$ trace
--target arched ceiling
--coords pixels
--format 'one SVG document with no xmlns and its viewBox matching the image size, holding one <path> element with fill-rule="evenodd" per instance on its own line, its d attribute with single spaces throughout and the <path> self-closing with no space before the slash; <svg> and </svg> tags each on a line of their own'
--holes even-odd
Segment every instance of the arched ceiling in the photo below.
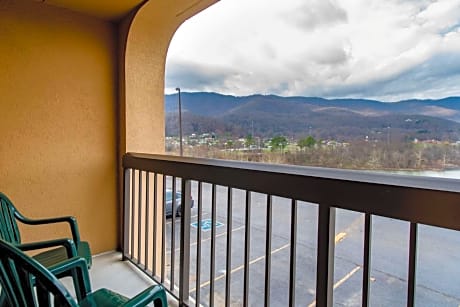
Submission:
<svg viewBox="0 0 460 307">
<path fill-rule="evenodd" d="M 45 4 L 66 8 L 70 10 L 93 16 L 99 18 L 107 20 L 115 20 L 119 19 L 130 12 L 136 7 L 146 0 L 36 0 L 44 3 Z"/>
</svg>

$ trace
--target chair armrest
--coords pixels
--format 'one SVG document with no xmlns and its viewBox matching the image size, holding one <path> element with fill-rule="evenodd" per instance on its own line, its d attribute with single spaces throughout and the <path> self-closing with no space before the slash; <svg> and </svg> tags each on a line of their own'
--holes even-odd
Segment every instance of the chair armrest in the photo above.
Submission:
<svg viewBox="0 0 460 307">
<path fill-rule="evenodd" d="M 161 306 L 167 306 L 166 293 L 162 285 L 155 285 L 148 288 L 137 295 L 131 299 L 122 306 L 127 307 L 138 307 L 145 306 L 155 301 L 160 300 L 161 302 Z"/>
<path fill-rule="evenodd" d="M 79 257 L 74 257 L 49 267 L 48 268 L 50 272 L 57 276 L 67 276 L 71 275 L 73 280 L 75 291 L 78 301 L 80 301 L 86 297 L 92 291 L 91 286 L 86 259 Z"/>
<path fill-rule="evenodd" d="M 70 239 L 53 239 L 55 240 L 41 241 L 40 242 L 22 243 L 15 246 L 23 251 L 28 251 L 32 250 L 48 248 L 52 247 L 61 246 L 65 247 L 67 254 L 69 258 L 77 256 L 77 251 L 75 243 Z"/>
<path fill-rule="evenodd" d="M 76 245 L 80 242 L 80 238 L 78 226 L 77 221 L 74 216 L 67 216 L 50 218 L 40 219 L 32 219 L 24 217 L 24 216 L 17 211 L 15 211 L 15 217 L 21 222 L 25 224 L 32 225 L 41 225 L 46 224 L 61 223 L 65 222 L 69 224 L 72 235 L 72 238 Z"/>
</svg>

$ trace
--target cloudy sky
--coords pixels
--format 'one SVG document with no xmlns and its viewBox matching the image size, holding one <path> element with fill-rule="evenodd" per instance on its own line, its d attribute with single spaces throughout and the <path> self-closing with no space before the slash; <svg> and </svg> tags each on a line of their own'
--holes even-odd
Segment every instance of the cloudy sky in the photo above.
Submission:
<svg viewBox="0 0 460 307">
<path fill-rule="evenodd" d="M 391 101 L 413 98 L 439 98 L 449 96 L 460 96 L 460 0 L 223 0 L 184 23 L 175 34 L 168 52 L 166 70 L 166 93 L 172 93 L 176 87 L 181 87 L 182 91 L 208 91 L 243 96 L 257 93 L 290 96 L 305 96 L 370 98 Z"/>
</svg>

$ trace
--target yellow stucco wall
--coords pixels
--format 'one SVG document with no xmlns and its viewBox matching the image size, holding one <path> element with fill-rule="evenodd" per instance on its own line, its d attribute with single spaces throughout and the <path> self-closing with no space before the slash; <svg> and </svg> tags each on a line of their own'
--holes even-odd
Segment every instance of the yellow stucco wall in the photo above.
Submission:
<svg viewBox="0 0 460 307">
<path fill-rule="evenodd" d="M 115 28 L 113 24 L 58 8 L 31 1 L 4 1 L 0 6 L 0 190 L 8 195 L 21 211 L 29 217 L 46 217 L 62 215 L 73 215 L 77 217 L 82 238 L 90 242 L 94 253 L 114 249 L 117 245 L 117 141 L 117 85 L 116 63 L 117 43 Z M 62 235 L 65 228 L 47 227 L 37 232 L 26 228 L 23 239 L 30 240 Z"/>
<path fill-rule="evenodd" d="M 89 241 L 94 254 L 119 247 L 122 235 L 120 202 L 122 191 L 120 176 L 121 156 L 128 151 L 158 153 L 164 151 L 164 69 L 167 50 L 174 32 L 183 21 L 215 2 L 215 0 L 146 1 L 139 11 L 135 8 L 120 21 L 118 15 L 100 16 L 100 5 L 112 6 L 112 1 L 86 2 L 87 6 L 75 1 L 58 0 L 57 7 L 44 2 L 26 0 L 0 1 L 0 136 L 0 190 L 8 195 L 22 213 L 33 218 L 69 215 L 77 216 L 82 238 Z M 70 235 L 64 224 L 62 227 L 24 228 L 23 239 L 27 241 Z M 78 5 L 78 13 L 65 8 L 75 9 Z M 140 2 L 131 0 L 132 6 Z"/>
</svg>

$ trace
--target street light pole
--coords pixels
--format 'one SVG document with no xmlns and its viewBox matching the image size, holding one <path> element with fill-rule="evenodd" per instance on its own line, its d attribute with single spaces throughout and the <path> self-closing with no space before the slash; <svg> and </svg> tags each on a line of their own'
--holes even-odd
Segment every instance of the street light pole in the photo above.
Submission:
<svg viewBox="0 0 460 307">
<path fill-rule="evenodd" d="M 175 90 L 178 91 L 178 96 L 179 114 L 179 129 L 180 147 L 180 156 L 183 156 L 183 148 L 182 131 L 182 118 L 181 101 L 181 91 L 179 87 Z"/>
</svg>

